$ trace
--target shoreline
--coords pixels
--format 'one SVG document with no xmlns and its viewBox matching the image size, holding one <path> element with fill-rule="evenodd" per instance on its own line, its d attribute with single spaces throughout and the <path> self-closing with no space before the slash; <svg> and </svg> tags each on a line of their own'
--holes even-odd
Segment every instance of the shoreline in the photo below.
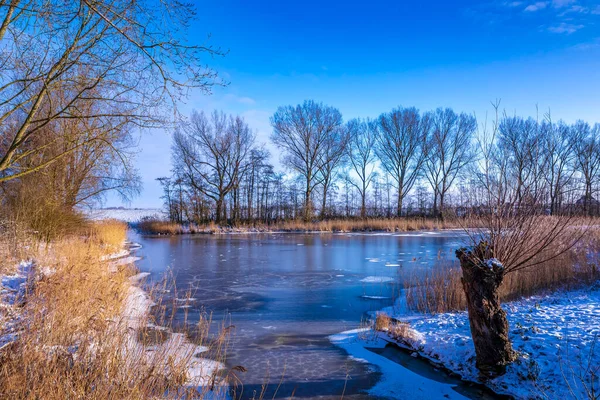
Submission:
<svg viewBox="0 0 600 400">
<path fill-rule="evenodd" d="M 508 367 L 505 374 L 488 381 L 481 380 L 475 366 L 473 346 L 466 312 L 448 313 L 430 315 L 407 312 L 400 298 L 395 306 L 384 308 L 381 312 L 387 314 L 396 324 L 402 324 L 403 328 L 395 331 L 393 326 L 377 331 L 374 326 L 365 329 L 361 335 L 356 330 L 344 332 L 330 337 L 333 343 L 347 351 L 351 357 L 358 357 L 374 343 L 380 347 L 386 343 L 392 343 L 413 357 L 422 359 L 433 367 L 458 376 L 463 381 L 484 386 L 501 398 L 532 398 L 543 395 L 553 398 L 568 398 L 574 393 L 585 397 L 585 374 L 591 365 L 600 365 L 600 353 L 593 348 L 599 339 L 596 327 L 600 324 L 600 281 L 588 288 L 556 291 L 549 294 L 528 297 L 503 304 L 508 314 L 511 340 L 520 357 Z M 573 387 L 567 389 L 567 379 Z"/>
<path fill-rule="evenodd" d="M 322 233 L 372 233 L 383 232 L 394 233 L 418 231 L 434 231 L 448 229 L 462 229 L 479 225 L 477 220 L 470 219 L 454 218 L 442 220 L 433 218 L 415 217 L 399 217 L 397 218 L 384 218 L 350 219 L 336 218 L 310 221 L 292 220 L 275 221 L 270 223 L 252 222 L 239 222 L 233 225 L 220 225 L 214 222 L 200 224 L 192 223 L 178 223 L 169 221 L 165 219 L 143 218 L 136 221 L 131 220 L 127 221 L 131 227 L 145 234 L 177 235 L 184 234 L 215 234 L 238 233 L 307 233 L 311 232 Z"/>
<path fill-rule="evenodd" d="M 174 233 L 150 232 L 140 229 L 136 223 L 131 223 L 130 228 L 147 237 L 169 237 L 186 236 L 225 235 L 240 235 L 263 234 L 338 234 L 374 235 L 408 235 L 413 236 L 420 233 L 425 234 L 448 232 L 463 232 L 467 229 L 480 229 L 471 227 L 461 228 L 444 228 L 422 229 L 396 230 L 384 230 L 386 229 L 373 230 L 286 230 L 277 229 L 271 230 L 264 230 L 252 228 L 220 228 L 215 231 L 210 230 L 192 231 L 185 231 Z"/>
<path fill-rule="evenodd" d="M 217 378 L 218 371 L 224 370 L 225 366 L 221 362 L 198 356 L 209 351 L 208 347 L 194 344 L 188 340 L 184 333 L 174 333 L 169 327 L 157 326 L 148 322 L 152 307 L 156 304 L 149 293 L 141 287 L 142 282 L 149 276 L 150 272 L 141 272 L 134 263 L 142 258 L 136 256 L 132 256 L 132 252 L 141 248 L 140 244 L 128 242 L 123 245 L 129 248 L 113 255 L 119 255 L 111 259 L 110 269 L 122 265 L 133 265 L 138 273 L 129 278 L 130 284 L 125 302 L 119 329 L 124 329 L 123 334 L 127 335 L 127 347 L 125 351 L 144 354 L 147 362 L 158 367 L 171 357 L 177 362 L 182 362 L 186 364 L 188 374 L 185 386 L 196 389 L 202 396 L 217 396 L 214 398 L 227 398 L 228 385 L 223 381 Z M 145 328 L 152 328 L 166 333 L 168 337 L 164 342 L 147 345 L 138 341 L 138 333 Z M 168 364 L 161 367 L 168 368 Z M 207 388 L 211 393 L 205 392 Z"/>
<path fill-rule="evenodd" d="M 123 268 L 133 267 L 135 272 L 127 277 L 122 307 L 115 316 L 106 320 L 107 334 L 116 338 L 123 361 L 121 368 L 133 371 L 138 370 L 155 369 L 159 374 L 184 373 L 184 379 L 179 390 L 190 390 L 205 399 L 228 398 L 228 385 L 222 372 L 226 369 L 223 363 L 206 357 L 211 348 L 195 344 L 187 338 L 186 334 L 172 331 L 169 326 L 157 326 L 150 322 L 151 311 L 155 303 L 150 294 L 142 287 L 142 283 L 151 273 L 139 271 L 135 263 L 142 258 L 135 256 L 135 250 L 142 248 L 138 243 L 124 242 L 121 249 L 110 254 L 106 254 L 98 258 L 100 268 L 105 268 L 105 279 L 112 280 L 116 274 L 123 274 Z M 35 292 L 37 286 L 55 273 L 54 269 L 45 265 L 46 260 L 34 257 L 17 263 L 0 274 L 0 352 L 11 352 L 12 346 L 18 345 L 21 338 L 25 333 L 30 319 L 36 317 L 28 314 L 26 306 Z M 79 353 L 78 344 L 67 348 L 58 344 L 49 347 L 47 357 L 57 352 L 76 358 Z M 145 330 L 161 330 L 161 337 L 167 339 L 146 344 L 141 338 Z M 102 342 L 90 345 L 101 347 Z"/>
</svg>

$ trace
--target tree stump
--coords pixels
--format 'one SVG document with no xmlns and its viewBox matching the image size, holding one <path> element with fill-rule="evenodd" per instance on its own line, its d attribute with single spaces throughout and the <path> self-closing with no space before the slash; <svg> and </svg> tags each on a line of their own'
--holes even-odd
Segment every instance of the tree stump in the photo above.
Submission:
<svg viewBox="0 0 600 400">
<path fill-rule="evenodd" d="M 515 355 L 508 335 L 509 329 L 505 311 L 501 308 L 498 293 L 498 289 L 503 280 L 505 272 L 503 265 L 493 257 L 493 250 L 486 241 L 482 241 L 473 248 L 461 248 L 456 251 L 456 255 L 460 262 L 463 275 L 462 282 L 466 297 L 470 327 L 476 353 L 476 366 L 485 377 L 491 377 L 503 374 L 507 365 L 514 361 Z"/>
</svg>

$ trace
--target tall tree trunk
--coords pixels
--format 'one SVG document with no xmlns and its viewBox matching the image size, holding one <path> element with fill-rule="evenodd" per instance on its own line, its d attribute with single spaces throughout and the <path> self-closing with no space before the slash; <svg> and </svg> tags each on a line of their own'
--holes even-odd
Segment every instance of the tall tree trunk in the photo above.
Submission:
<svg viewBox="0 0 600 400">
<path fill-rule="evenodd" d="M 397 203 L 397 217 L 401 217 L 402 215 L 403 198 L 403 194 L 401 189 L 399 189 Z"/>
<path fill-rule="evenodd" d="M 592 190 L 591 189 L 592 185 L 590 180 L 589 179 L 586 183 L 586 191 L 584 201 L 584 210 L 586 215 L 590 216 L 592 215 L 591 204 L 591 194 Z"/>
<path fill-rule="evenodd" d="M 364 191 L 361 194 L 361 218 L 363 218 L 363 220 L 366 216 L 366 190 L 362 190 Z"/>
<path fill-rule="evenodd" d="M 498 289 L 504 278 L 504 267 L 493 256 L 493 251 L 486 242 L 482 241 L 472 249 L 461 248 L 456 251 L 456 255 L 460 262 L 463 275 L 462 282 L 466 297 L 471 332 L 476 353 L 476 366 L 484 376 L 492 377 L 504 373 L 505 367 L 516 358 L 508 335 L 509 329 L 505 311 L 501 308 L 498 293 Z"/>
<path fill-rule="evenodd" d="M 438 213 L 438 192 L 435 188 L 434 191 L 434 200 L 433 204 L 432 215 L 435 217 L 437 217 Z"/>
<path fill-rule="evenodd" d="M 311 178 L 307 177 L 306 182 L 305 200 L 304 207 L 304 219 L 306 222 L 310 221 L 312 212 L 311 209 L 312 209 L 311 204 L 311 194 L 310 179 Z"/>
<path fill-rule="evenodd" d="M 220 195 L 216 202 L 216 223 L 218 224 L 222 222 L 223 206 L 223 197 L 221 196 Z"/>
<path fill-rule="evenodd" d="M 328 182 L 326 179 L 323 184 L 323 195 L 320 216 L 321 219 L 325 219 L 327 215 L 326 216 L 327 196 L 328 186 Z"/>
<path fill-rule="evenodd" d="M 443 221 L 444 217 L 443 215 L 444 209 L 444 201 L 445 193 L 441 192 L 440 191 L 439 199 L 440 197 L 438 214 L 436 217 Z"/>
</svg>

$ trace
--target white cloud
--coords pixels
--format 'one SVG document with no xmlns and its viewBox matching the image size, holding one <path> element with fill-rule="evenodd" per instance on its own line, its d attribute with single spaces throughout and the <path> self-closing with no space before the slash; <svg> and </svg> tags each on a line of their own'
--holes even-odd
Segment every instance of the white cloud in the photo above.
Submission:
<svg viewBox="0 0 600 400">
<path fill-rule="evenodd" d="M 600 48 L 600 38 L 595 38 L 594 40 L 587 42 L 578 44 L 574 46 L 573 47 L 574 50 L 586 51 L 594 49 Z"/>
<path fill-rule="evenodd" d="M 571 34 L 583 28 L 584 26 L 585 25 L 580 25 L 565 23 L 563 22 L 558 25 L 552 26 L 548 28 L 548 31 L 559 34 Z"/>
<path fill-rule="evenodd" d="M 565 7 L 571 4 L 576 3 L 576 0 L 552 0 L 552 6 L 556 8 L 560 8 Z"/>
<path fill-rule="evenodd" d="M 535 12 L 544 9 L 548 6 L 548 2 L 537 2 L 535 3 L 530 5 L 525 8 L 524 11 L 529 12 Z"/>
<path fill-rule="evenodd" d="M 254 105 L 256 102 L 253 98 L 244 96 L 239 96 L 234 94 L 228 93 L 230 94 L 226 94 L 223 98 L 226 102 L 233 102 L 242 104 L 247 105 Z"/>
</svg>

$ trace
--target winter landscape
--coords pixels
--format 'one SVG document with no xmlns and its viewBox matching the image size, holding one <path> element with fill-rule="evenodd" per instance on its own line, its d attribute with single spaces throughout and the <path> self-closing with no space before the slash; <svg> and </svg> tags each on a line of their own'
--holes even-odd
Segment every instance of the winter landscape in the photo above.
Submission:
<svg viewBox="0 0 600 400">
<path fill-rule="evenodd" d="M 579 0 L 452 2 L 330 2 L 278 3 L 87 0 L 0 0 L 0 399 L 600 399 L 600 2 Z"/>
</svg>

